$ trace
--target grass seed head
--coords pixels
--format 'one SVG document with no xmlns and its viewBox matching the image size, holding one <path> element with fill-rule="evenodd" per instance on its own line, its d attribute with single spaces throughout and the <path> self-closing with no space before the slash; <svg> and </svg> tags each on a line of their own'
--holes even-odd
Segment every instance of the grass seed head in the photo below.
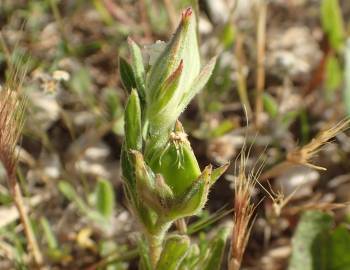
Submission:
<svg viewBox="0 0 350 270">
<path fill-rule="evenodd" d="M 256 173 L 246 173 L 246 163 L 247 159 L 244 153 L 245 149 L 244 146 L 240 155 L 240 162 L 238 172 L 235 178 L 234 187 L 235 191 L 234 206 L 234 225 L 231 240 L 231 252 L 229 262 L 229 270 L 238 270 L 240 267 L 250 234 L 252 223 L 252 217 L 255 207 L 251 200 L 255 185 L 256 177 Z"/>
<path fill-rule="evenodd" d="M 315 169 L 322 170 L 326 170 L 326 168 L 312 164 L 312 159 L 330 139 L 334 138 L 337 134 L 349 128 L 350 120 L 349 118 L 341 121 L 334 126 L 319 132 L 317 136 L 310 141 L 309 143 L 302 147 L 298 148 L 291 152 L 287 156 L 287 161 L 298 164 L 304 165 Z"/>
<path fill-rule="evenodd" d="M 26 102 L 26 100 L 20 96 L 19 90 L 22 84 L 25 73 L 20 71 L 19 72 L 19 67 L 14 66 L 11 71 L 4 87 L 0 92 L 0 160 L 7 172 L 9 179 L 11 179 L 14 175 L 18 157 L 16 153 L 16 146 L 21 134 L 24 123 L 24 117 Z"/>
</svg>

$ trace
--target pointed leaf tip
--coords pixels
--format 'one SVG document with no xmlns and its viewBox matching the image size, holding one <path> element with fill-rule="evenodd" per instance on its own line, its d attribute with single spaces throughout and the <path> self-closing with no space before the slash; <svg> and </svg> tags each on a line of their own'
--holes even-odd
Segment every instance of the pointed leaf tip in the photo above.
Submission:
<svg viewBox="0 0 350 270">
<path fill-rule="evenodd" d="M 230 165 L 230 163 L 226 163 L 228 164 L 224 164 L 224 165 L 217 168 L 212 171 L 210 183 L 211 181 L 211 185 L 213 185 L 228 168 Z"/>
<path fill-rule="evenodd" d="M 190 19 L 193 13 L 192 8 L 190 7 L 186 9 L 182 14 L 182 21 L 185 22 Z"/>
</svg>

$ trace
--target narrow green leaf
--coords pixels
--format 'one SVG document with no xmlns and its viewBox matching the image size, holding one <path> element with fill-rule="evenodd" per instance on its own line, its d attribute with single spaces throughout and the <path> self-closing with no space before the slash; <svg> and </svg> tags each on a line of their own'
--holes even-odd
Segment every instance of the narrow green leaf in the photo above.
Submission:
<svg viewBox="0 0 350 270">
<path fill-rule="evenodd" d="M 278 105 L 276 101 L 270 94 L 266 93 L 264 93 L 263 98 L 263 102 L 265 111 L 267 111 L 267 112 L 271 118 L 275 118 L 278 114 Z"/>
<path fill-rule="evenodd" d="M 207 214 L 203 215 L 203 210 L 199 216 L 199 220 L 196 221 L 190 224 L 187 229 L 187 235 L 191 235 L 200 231 L 206 228 L 207 228 L 218 221 L 223 219 L 226 216 L 232 213 L 234 209 L 230 209 L 228 210 L 224 208 L 226 208 L 225 206 L 215 212 L 208 215 Z"/>
<path fill-rule="evenodd" d="M 56 238 L 54 234 L 50 224 L 46 218 L 44 217 L 43 216 L 40 220 L 41 225 L 43 229 L 45 238 L 47 242 L 48 247 L 53 250 L 58 248 L 58 243 Z"/>
<path fill-rule="evenodd" d="M 120 57 L 119 58 L 119 72 L 121 80 L 126 90 L 130 93 L 132 89 L 133 89 L 137 87 L 135 77 L 131 66 L 130 65 L 124 58 Z"/>
<path fill-rule="evenodd" d="M 326 78 L 325 85 L 328 96 L 332 95 L 334 91 L 338 89 L 340 86 L 342 82 L 343 78 L 343 73 L 341 65 L 338 60 L 335 56 L 331 56 L 327 59 L 325 71 L 326 73 Z"/>
<path fill-rule="evenodd" d="M 115 196 L 114 192 L 113 187 L 110 182 L 104 179 L 100 179 L 97 184 L 96 201 L 96 207 L 100 214 L 106 218 L 110 218 L 112 216 L 113 210 L 115 206 Z"/>
<path fill-rule="evenodd" d="M 320 265 L 325 264 L 316 261 L 322 259 L 319 255 L 323 254 L 322 249 L 322 245 L 316 245 L 317 250 L 315 250 L 315 240 L 317 240 L 320 235 L 324 235 L 331 228 L 332 224 L 332 220 L 331 216 L 325 213 L 318 211 L 308 211 L 303 214 L 300 220 L 298 225 L 294 236 L 292 242 L 292 253 L 288 269 L 291 270 L 310 270 L 323 269 L 321 268 L 315 268 L 314 265 Z M 315 252 L 318 256 L 314 256 Z"/>
<path fill-rule="evenodd" d="M 58 184 L 58 186 L 59 190 L 63 193 L 68 200 L 73 201 L 74 201 L 77 196 L 77 195 L 72 185 L 66 181 L 60 181 Z"/>
<path fill-rule="evenodd" d="M 226 242 L 229 234 L 230 229 L 226 227 L 225 227 L 220 230 L 219 231 L 215 237 L 210 245 L 209 257 L 206 259 L 203 265 L 203 270 L 220 270 L 225 249 Z"/>
<path fill-rule="evenodd" d="M 125 137 L 127 149 L 141 150 L 142 146 L 142 131 L 141 116 L 141 112 L 140 101 L 136 90 L 133 89 L 130 95 L 127 103 L 124 118 L 125 116 Z"/>
<path fill-rule="evenodd" d="M 188 237 L 186 236 L 174 235 L 169 237 L 166 241 L 158 263 L 156 269 L 157 270 L 177 270 L 188 251 L 190 245 L 190 241 Z"/>
<path fill-rule="evenodd" d="M 339 50 L 344 45 L 345 35 L 344 24 L 340 6 L 338 0 L 323 0 L 321 6 L 321 18 L 322 26 L 324 31 L 327 35 L 331 45 L 335 50 Z"/>
<path fill-rule="evenodd" d="M 134 75 L 138 92 L 139 96 L 142 101 L 145 101 L 145 71 L 143 63 L 142 54 L 140 49 L 138 45 L 130 38 L 128 38 L 129 49 L 130 49 L 132 60 L 132 68 Z"/>
</svg>

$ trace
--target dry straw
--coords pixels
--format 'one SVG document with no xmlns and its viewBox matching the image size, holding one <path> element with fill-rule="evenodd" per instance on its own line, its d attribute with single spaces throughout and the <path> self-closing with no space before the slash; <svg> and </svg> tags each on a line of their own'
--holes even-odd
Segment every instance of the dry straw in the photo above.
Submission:
<svg viewBox="0 0 350 270">
<path fill-rule="evenodd" d="M 9 75 L 5 85 L 0 93 L 0 160 L 7 174 L 8 185 L 15 205 L 18 211 L 21 222 L 22 223 L 27 240 L 28 248 L 33 256 L 34 261 L 37 266 L 41 265 L 43 261 L 38 245 L 31 227 L 27 213 L 25 208 L 21 191 L 17 180 L 16 171 L 18 158 L 18 154 L 16 148 L 18 142 L 23 128 L 26 103 L 26 99 L 19 93 L 25 76 L 25 70 L 20 64 L 21 61 L 17 61 L 18 64 L 11 65 Z"/>
</svg>

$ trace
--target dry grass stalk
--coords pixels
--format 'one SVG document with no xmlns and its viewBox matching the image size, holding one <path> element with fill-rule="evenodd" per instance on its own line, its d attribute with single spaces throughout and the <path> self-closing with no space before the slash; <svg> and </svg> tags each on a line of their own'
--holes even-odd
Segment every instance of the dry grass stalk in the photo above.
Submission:
<svg viewBox="0 0 350 270">
<path fill-rule="evenodd" d="M 252 195 L 255 184 L 256 179 L 256 175 L 259 174 L 260 168 L 257 173 L 252 172 L 248 174 L 246 172 L 246 161 L 247 159 L 244 153 L 245 148 L 244 147 L 240 155 L 240 164 L 234 185 L 235 190 L 234 207 L 234 224 L 231 239 L 231 243 L 229 259 L 228 265 L 229 270 L 236 270 L 240 269 L 241 264 L 242 260 L 247 244 L 250 234 L 252 224 L 251 220 L 255 207 L 251 200 Z"/>
<path fill-rule="evenodd" d="M 19 214 L 25 233 L 28 243 L 28 248 L 32 253 L 35 262 L 38 266 L 42 264 L 43 259 L 29 221 L 29 219 L 24 206 L 23 199 L 16 175 L 16 170 L 18 158 L 18 154 L 16 151 L 16 146 L 21 134 L 23 126 L 26 100 L 19 97 L 18 91 L 22 84 L 25 75 L 25 71 L 14 64 L 10 72 L 9 77 L 4 88 L 0 93 L 0 160 L 6 170 L 8 183 L 13 200 Z"/>
<path fill-rule="evenodd" d="M 249 120 L 253 112 L 252 111 L 247 92 L 247 83 L 246 81 L 247 77 L 244 71 L 244 66 L 246 65 L 246 61 L 244 51 L 243 44 L 244 42 L 243 37 L 239 32 L 237 35 L 235 49 L 235 55 L 237 58 L 237 84 L 238 92 L 240 99 L 241 103 L 245 106 L 247 112 L 247 116 Z"/>
<path fill-rule="evenodd" d="M 257 25 L 256 42 L 257 50 L 257 63 L 256 86 L 256 92 L 255 115 L 255 123 L 257 128 L 261 128 L 261 118 L 263 110 L 263 94 L 265 86 L 265 67 L 266 33 L 266 26 L 267 8 L 267 4 L 265 0 L 259 0 L 257 4 L 257 9 L 258 14 Z"/>
</svg>

